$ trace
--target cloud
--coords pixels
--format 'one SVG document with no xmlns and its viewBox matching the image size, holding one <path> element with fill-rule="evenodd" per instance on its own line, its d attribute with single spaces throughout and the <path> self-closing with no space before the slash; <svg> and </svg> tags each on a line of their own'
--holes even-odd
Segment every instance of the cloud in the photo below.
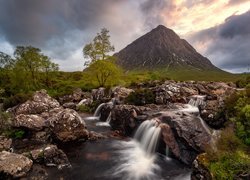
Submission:
<svg viewBox="0 0 250 180">
<path fill-rule="evenodd" d="M 250 11 L 240 15 L 234 15 L 226 19 L 224 23 L 205 30 L 199 32 L 192 35 L 188 38 L 192 44 L 200 50 L 200 51 L 211 59 L 213 63 L 221 68 L 229 70 L 235 72 L 240 70 L 245 72 L 250 66 L 250 53 L 249 49 L 250 45 L 250 24 L 249 26 L 250 18 Z"/>
</svg>

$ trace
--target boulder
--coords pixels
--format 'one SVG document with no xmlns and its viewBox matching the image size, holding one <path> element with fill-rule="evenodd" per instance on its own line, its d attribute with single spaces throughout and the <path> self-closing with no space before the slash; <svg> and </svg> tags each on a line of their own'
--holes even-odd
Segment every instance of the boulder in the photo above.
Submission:
<svg viewBox="0 0 250 180">
<path fill-rule="evenodd" d="M 133 91 L 135 90 L 123 87 L 118 87 L 120 86 L 113 88 L 112 91 L 112 96 L 116 98 L 119 102 L 123 102 L 124 101 L 126 97 L 128 97 L 131 92 L 135 92 Z"/>
<path fill-rule="evenodd" d="M 171 111 L 162 113 L 160 118 L 162 123 L 166 123 L 168 126 L 161 125 L 162 129 L 163 140 L 168 146 L 175 156 L 185 163 L 190 165 L 199 153 L 204 151 L 207 145 L 211 139 L 211 135 L 208 128 L 203 126 L 205 125 L 201 122 L 202 120 L 198 117 L 188 113 Z"/>
<path fill-rule="evenodd" d="M 93 100 L 96 101 L 101 101 L 102 102 L 106 100 L 107 98 L 105 92 L 106 89 L 102 87 L 98 88 L 100 89 L 93 89 L 91 93 L 92 97 Z"/>
<path fill-rule="evenodd" d="M 20 114 L 16 116 L 13 121 L 13 126 L 16 127 L 26 128 L 30 130 L 38 131 L 43 129 L 46 125 L 45 124 L 45 119 L 38 115 L 32 115 L 34 114 L 30 115 Z"/>
<path fill-rule="evenodd" d="M 15 178 L 19 178 L 26 175 L 27 173 L 31 169 L 33 162 L 28 158 L 22 155 L 17 154 L 8 152 L 7 151 L 4 151 L 0 152 L 0 174 L 4 174 L 11 177 Z"/>
<path fill-rule="evenodd" d="M 67 102 L 69 103 L 65 103 L 62 105 L 64 108 L 68 108 L 76 110 L 76 104 L 73 102 Z"/>
<path fill-rule="evenodd" d="M 139 117 L 142 115 L 146 115 L 146 117 L 143 119 L 146 120 L 147 116 L 148 115 L 144 114 L 144 112 L 152 110 L 149 108 L 141 106 L 125 105 L 117 105 L 112 109 L 111 114 L 111 119 L 110 124 L 113 129 L 121 131 L 123 134 L 127 135 L 131 135 L 131 134 L 140 123 L 142 121 Z"/>
<path fill-rule="evenodd" d="M 60 105 L 58 101 L 52 98 L 47 94 L 46 90 L 42 90 L 40 91 L 36 91 L 33 96 L 32 99 L 27 101 L 19 106 L 15 109 L 15 113 L 16 115 L 21 114 L 41 114 L 42 112 L 46 112 L 50 110 L 55 108 L 60 107 Z"/>
<path fill-rule="evenodd" d="M 63 142 L 67 142 L 77 140 L 81 138 L 87 139 L 88 137 L 88 132 L 86 128 L 85 123 L 81 118 L 79 114 L 74 110 L 70 109 L 64 109 L 55 114 L 51 117 L 48 120 L 49 126 L 55 138 Z"/>
<path fill-rule="evenodd" d="M 5 136 L 0 136 L 0 152 L 6 150 L 4 151 L 9 151 L 11 148 L 12 143 L 12 139 L 4 137 Z"/>
<path fill-rule="evenodd" d="M 224 114 L 223 112 L 222 114 L 223 108 L 223 102 L 221 102 L 218 100 L 209 100 L 211 101 L 206 101 L 206 105 L 200 107 L 200 115 L 203 120 L 210 126 L 217 129 L 223 127 L 223 126 L 227 119 L 226 118 Z"/>
<path fill-rule="evenodd" d="M 71 167 L 71 166 L 67 157 L 65 153 L 60 149 L 58 149 L 56 145 L 47 145 L 44 147 L 32 150 L 28 153 L 24 153 L 25 155 L 30 157 L 33 161 L 33 162 L 45 164 L 47 166 L 55 166 L 59 169 L 61 169 L 65 167 Z"/>
</svg>

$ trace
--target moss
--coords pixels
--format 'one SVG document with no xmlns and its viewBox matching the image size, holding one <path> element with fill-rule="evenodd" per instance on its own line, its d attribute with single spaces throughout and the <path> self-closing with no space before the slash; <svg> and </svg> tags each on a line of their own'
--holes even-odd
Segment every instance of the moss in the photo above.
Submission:
<svg viewBox="0 0 250 180">
<path fill-rule="evenodd" d="M 134 92 L 130 93 L 128 97 L 125 100 L 126 103 L 136 105 L 140 105 L 151 104 L 155 102 L 155 95 L 151 90 L 147 89 L 139 89 Z"/>
</svg>

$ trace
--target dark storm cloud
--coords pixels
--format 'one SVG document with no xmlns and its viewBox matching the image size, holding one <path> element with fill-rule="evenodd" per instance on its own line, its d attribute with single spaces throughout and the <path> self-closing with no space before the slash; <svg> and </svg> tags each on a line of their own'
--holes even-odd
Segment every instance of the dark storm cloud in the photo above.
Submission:
<svg viewBox="0 0 250 180">
<path fill-rule="evenodd" d="M 161 16 L 161 14 L 162 10 L 167 9 L 169 10 L 170 9 L 174 8 L 172 2 L 173 1 L 157 0 L 147 0 L 143 2 L 142 2 L 140 6 L 140 8 L 144 16 L 145 20 L 145 24 L 147 27 L 147 28 L 151 29 L 155 27 L 160 24 L 163 24 L 163 19 Z M 166 12 L 168 12 L 167 10 Z"/>
<path fill-rule="evenodd" d="M 120 0 L 94 0 L 70 0 L 72 1 L 64 0 L 23 0 L 19 1 L 15 0 L 0 0 L 0 31 L 5 37 L 9 42 L 15 45 L 20 44 L 25 44 L 29 43 L 36 46 L 44 46 L 48 39 L 55 38 L 59 37 L 65 34 L 68 30 L 75 29 L 85 30 L 92 22 L 97 23 L 97 19 L 103 14 L 107 12 L 110 5 L 120 2 Z"/>
<path fill-rule="evenodd" d="M 224 23 L 218 26 L 213 27 L 199 32 L 189 37 L 190 42 L 195 45 L 199 46 L 199 44 L 206 44 L 205 55 L 209 57 L 213 62 L 213 63 L 222 68 L 230 70 L 239 69 L 246 71 L 250 64 L 250 49 L 249 51 L 250 43 L 250 11 L 249 11 L 241 15 L 234 15 L 226 19 Z"/>
</svg>

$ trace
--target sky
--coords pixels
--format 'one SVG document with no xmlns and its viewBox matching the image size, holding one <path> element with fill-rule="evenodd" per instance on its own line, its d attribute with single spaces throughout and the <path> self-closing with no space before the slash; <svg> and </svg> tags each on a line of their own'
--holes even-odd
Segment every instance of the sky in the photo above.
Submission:
<svg viewBox="0 0 250 180">
<path fill-rule="evenodd" d="M 82 53 L 83 46 L 92 41 L 95 35 L 104 27 L 110 30 L 111 41 L 117 52 L 136 39 L 161 24 L 174 30 L 181 38 L 185 39 L 200 53 L 210 59 L 212 63 L 222 69 L 232 72 L 244 72 L 249 71 L 250 65 L 250 0 L 0 0 L 0 51 L 12 55 L 16 46 L 20 45 L 24 46 L 29 45 L 39 48 L 55 62 L 59 64 L 61 70 L 66 71 L 77 71 L 83 69 L 85 60 Z"/>
</svg>

